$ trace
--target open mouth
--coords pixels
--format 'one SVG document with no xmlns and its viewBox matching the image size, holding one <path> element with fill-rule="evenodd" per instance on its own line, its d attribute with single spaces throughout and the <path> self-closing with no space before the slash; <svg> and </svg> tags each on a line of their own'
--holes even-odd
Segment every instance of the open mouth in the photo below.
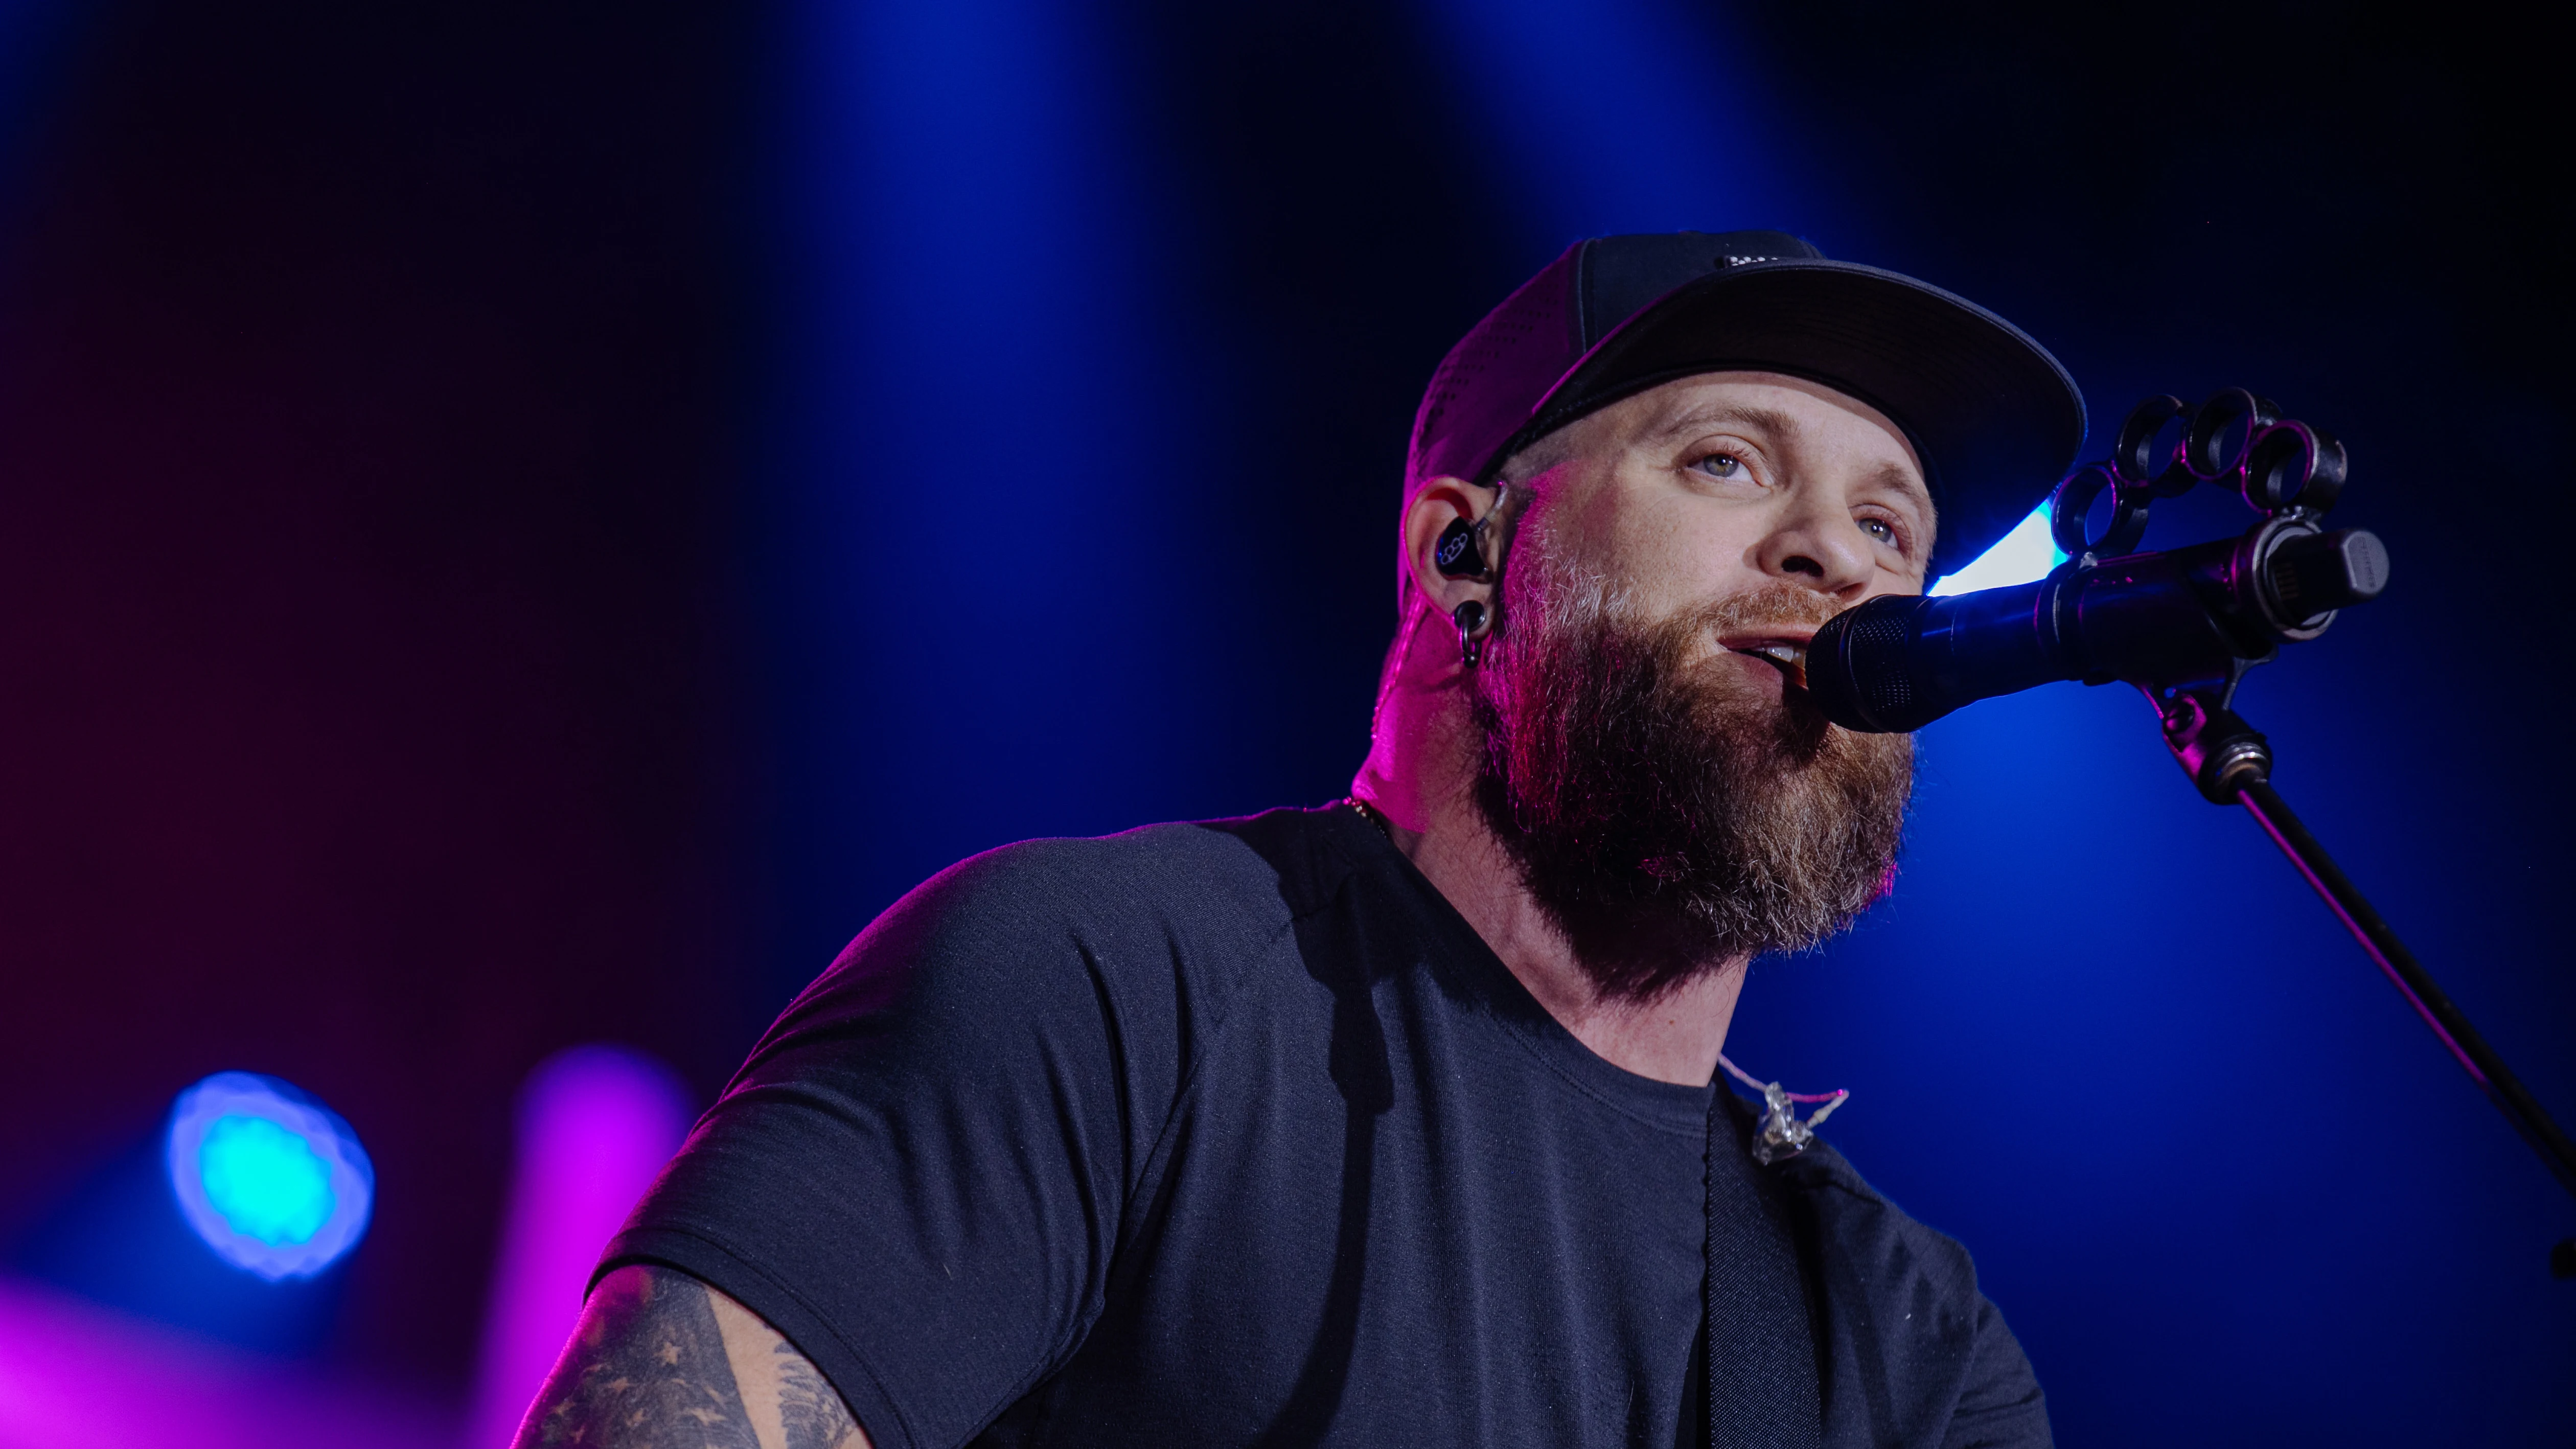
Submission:
<svg viewBox="0 0 2576 1449">
<path fill-rule="evenodd" d="M 1804 646 L 1790 642 L 1774 640 L 1731 647 L 1734 652 L 1764 659 L 1779 668 L 1788 684 L 1804 689 L 1806 682 Z"/>
</svg>

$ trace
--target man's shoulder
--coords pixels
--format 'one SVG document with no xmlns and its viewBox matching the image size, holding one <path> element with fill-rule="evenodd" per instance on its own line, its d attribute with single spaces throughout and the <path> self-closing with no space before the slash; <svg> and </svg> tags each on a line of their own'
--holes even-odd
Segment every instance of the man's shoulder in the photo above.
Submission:
<svg viewBox="0 0 2576 1449">
<path fill-rule="evenodd" d="M 1972 1259 L 1962 1243 L 1913 1217 L 1870 1183 L 1838 1151 L 1820 1142 L 1783 1166 L 1784 1175 L 1810 1202 L 1829 1240 L 1871 1280 L 1884 1284 L 1900 1278 L 1923 1282 L 1949 1296 L 1975 1297 L 1976 1283 Z"/>
<path fill-rule="evenodd" d="M 1032 839 L 986 851 L 940 873 L 906 899 L 950 913 L 962 911 L 1069 923 L 1192 920 L 1228 915 L 1286 922 L 1319 906 L 1350 868 L 1333 842 L 1328 811 L 1287 807 L 1238 818 L 1152 824 L 1105 837 Z"/>
<path fill-rule="evenodd" d="M 1908 1363 L 1907 1376 L 1939 1382 L 1974 1358 L 1980 1340 L 2011 1339 L 1980 1287 L 1974 1261 L 1964 1244 L 1917 1219 L 1868 1182 L 1839 1152 L 1820 1143 L 1783 1166 L 1783 1175 L 1807 1202 L 1819 1237 L 1827 1296 L 1839 1304 L 1837 1333 L 1857 1331 L 1883 1363 Z M 2019 1363 L 2017 1346 L 2007 1356 Z M 1860 1352 L 1858 1341 L 1844 1347 Z"/>
<path fill-rule="evenodd" d="M 998 847 L 956 864 L 907 894 L 854 940 L 831 975 L 909 971 L 938 961 L 999 963 L 1050 954 L 1087 957 L 1111 971 L 1233 959 L 1260 952 L 1284 937 L 1296 919 L 1326 902 L 1351 870 L 1329 810 L 1282 808 L 1243 818 L 1150 825 L 1104 837 L 1035 839 Z"/>
<path fill-rule="evenodd" d="M 916 888 L 871 922 L 793 1002 L 755 1054 L 755 1063 L 778 1054 L 862 1040 L 870 1052 L 926 1061 L 991 1061 L 1031 1036 L 1092 1040 L 1106 1027 L 1126 1051 L 1166 1057 L 1230 1016 L 1247 983 L 1304 976 L 1280 969 L 1294 957 L 1293 927 L 1334 852 L 1329 812 L 1283 809 L 1241 819 L 1152 825 L 1105 837 L 1028 840 L 962 860 Z"/>
<path fill-rule="evenodd" d="M 1820 1144 L 1784 1166 L 1784 1174 L 1812 1210 L 1819 1246 L 1832 1356 L 1850 1382 L 1869 1385 L 1865 1415 L 1856 1401 L 1839 1404 L 1826 1434 L 1827 1443 L 1958 1442 L 2044 1446 L 2051 1443 L 2044 1398 L 2026 1356 L 1995 1306 L 1981 1291 L 1972 1258 L 1961 1243 L 1914 1218 L 1865 1181 L 1839 1153 Z"/>
</svg>

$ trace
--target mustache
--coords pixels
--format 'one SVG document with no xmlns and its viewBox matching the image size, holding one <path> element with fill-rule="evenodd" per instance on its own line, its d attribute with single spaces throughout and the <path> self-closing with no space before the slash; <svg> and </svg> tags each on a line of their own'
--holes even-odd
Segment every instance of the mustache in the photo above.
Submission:
<svg viewBox="0 0 2576 1449">
<path fill-rule="evenodd" d="M 1719 597 L 1685 609 L 1680 615 L 1690 630 L 1718 635 L 1745 634 L 1786 627 L 1807 630 L 1818 628 L 1848 606 L 1837 598 L 1779 580 Z"/>
</svg>

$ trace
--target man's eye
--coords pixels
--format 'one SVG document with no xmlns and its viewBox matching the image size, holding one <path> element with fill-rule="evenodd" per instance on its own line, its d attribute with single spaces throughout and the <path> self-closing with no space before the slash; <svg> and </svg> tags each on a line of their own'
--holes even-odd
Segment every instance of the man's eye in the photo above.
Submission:
<svg viewBox="0 0 2576 1449">
<path fill-rule="evenodd" d="M 1745 476 L 1744 465 L 1738 457 L 1729 453 L 1716 453 L 1698 460 L 1692 466 L 1715 478 L 1731 480 Z"/>
<path fill-rule="evenodd" d="M 1888 521 L 1875 518 L 1865 518 L 1858 521 L 1863 530 L 1880 541 L 1893 546 L 1899 542 L 1896 531 Z"/>
</svg>

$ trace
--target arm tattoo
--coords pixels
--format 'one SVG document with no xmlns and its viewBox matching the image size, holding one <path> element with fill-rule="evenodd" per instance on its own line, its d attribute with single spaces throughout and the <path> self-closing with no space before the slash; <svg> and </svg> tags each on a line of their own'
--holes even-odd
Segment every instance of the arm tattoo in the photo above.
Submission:
<svg viewBox="0 0 2576 1449">
<path fill-rule="evenodd" d="M 779 1401 L 786 1449 L 838 1449 L 846 1442 L 856 1442 L 857 1426 L 838 1394 L 793 1346 L 782 1341 L 773 1349 L 779 1378 Z"/>
<path fill-rule="evenodd" d="M 584 1449 L 759 1449 L 706 1288 L 683 1274 L 657 1270 L 640 1276 L 641 1290 L 595 1306 L 602 1331 L 591 1332 L 587 1322 L 542 1392 L 530 1424 L 536 1444 L 580 1446 Z"/>
</svg>

